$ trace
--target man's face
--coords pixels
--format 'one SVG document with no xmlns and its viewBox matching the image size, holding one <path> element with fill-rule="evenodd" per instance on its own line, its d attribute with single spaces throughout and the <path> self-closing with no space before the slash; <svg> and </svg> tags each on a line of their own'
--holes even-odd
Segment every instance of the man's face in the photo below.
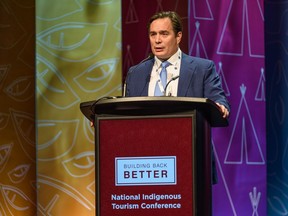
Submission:
<svg viewBox="0 0 288 216">
<path fill-rule="evenodd" d="M 154 55 L 158 57 L 159 59 L 166 60 L 176 53 L 178 49 L 178 44 L 180 43 L 182 35 L 182 32 L 178 32 L 177 36 L 175 33 L 174 33 L 171 20 L 168 18 L 162 18 L 153 21 L 150 26 L 149 37 L 150 41 L 151 49 Z"/>
</svg>

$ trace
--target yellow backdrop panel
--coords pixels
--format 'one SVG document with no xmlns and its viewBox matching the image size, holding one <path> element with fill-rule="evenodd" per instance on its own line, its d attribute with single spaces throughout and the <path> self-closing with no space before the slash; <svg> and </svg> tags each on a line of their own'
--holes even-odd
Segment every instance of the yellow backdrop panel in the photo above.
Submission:
<svg viewBox="0 0 288 216">
<path fill-rule="evenodd" d="M 36 23 L 37 27 L 36 44 L 37 51 L 36 60 L 36 73 L 37 79 L 36 84 L 37 106 L 37 158 L 38 168 L 37 172 L 38 190 L 38 215 L 67 215 L 71 216 L 88 215 L 95 215 L 95 174 L 94 169 L 95 165 L 94 148 L 94 129 L 90 127 L 89 121 L 80 112 L 79 106 L 81 102 L 93 100 L 104 96 L 121 95 L 121 0 L 37 0 L 37 6 Z"/>
</svg>

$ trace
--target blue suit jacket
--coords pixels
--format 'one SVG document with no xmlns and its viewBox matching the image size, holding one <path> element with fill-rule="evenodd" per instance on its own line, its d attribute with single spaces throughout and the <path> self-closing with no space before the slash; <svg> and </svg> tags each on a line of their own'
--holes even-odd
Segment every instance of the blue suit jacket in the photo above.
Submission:
<svg viewBox="0 0 288 216">
<path fill-rule="evenodd" d="M 225 94 L 222 88 L 220 78 L 215 69 L 215 64 L 210 60 L 189 56 L 189 55 L 182 53 L 180 73 L 177 96 L 182 97 L 193 97 L 208 98 L 223 105 L 230 111 L 230 105 L 226 98 Z M 126 96 L 148 96 L 148 90 L 150 78 L 151 71 L 154 64 L 154 58 L 129 68 L 131 69 L 128 72 L 126 82 Z"/>
<path fill-rule="evenodd" d="M 210 60 L 189 56 L 186 54 L 182 53 L 180 73 L 178 87 L 178 91 L 177 96 L 182 97 L 193 97 L 208 98 L 223 105 L 230 111 L 230 105 L 226 98 L 225 94 L 222 88 L 220 78 L 215 69 L 215 64 Z M 143 96 L 148 96 L 148 90 L 150 78 L 151 71 L 154 64 L 154 58 L 138 64 L 130 68 L 127 75 L 126 82 L 126 96 L 130 97 Z M 212 181 L 214 184 L 218 181 L 213 149 L 212 150 Z"/>
</svg>

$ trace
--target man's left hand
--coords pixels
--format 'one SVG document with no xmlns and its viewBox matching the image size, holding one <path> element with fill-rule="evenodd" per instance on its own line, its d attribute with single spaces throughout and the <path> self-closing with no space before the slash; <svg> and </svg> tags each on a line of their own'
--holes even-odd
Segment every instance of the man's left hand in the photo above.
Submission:
<svg viewBox="0 0 288 216">
<path fill-rule="evenodd" d="M 227 108 L 225 106 L 218 103 L 216 103 L 220 109 L 223 115 L 223 118 L 228 118 L 229 116 L 229 112 Z"/>
</svg>

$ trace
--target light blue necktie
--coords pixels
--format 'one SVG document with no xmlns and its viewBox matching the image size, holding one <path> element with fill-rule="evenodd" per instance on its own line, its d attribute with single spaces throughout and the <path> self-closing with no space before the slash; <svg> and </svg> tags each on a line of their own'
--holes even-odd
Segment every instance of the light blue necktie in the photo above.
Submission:
<svg viewBox="0 0 288 216">
<path fill-rule="evenodd" d="M 165 88 L 167 81 L 167 72 L 166 68 L 170 63 L 167 61 L 165 61 L 161 63 L 162 68 L 160 73 L 160 77 L 163 88 Z M 160 89 L 159 87 L 158 80 L 156 83 L 155 89 L 154 96 L 163 96 L 163 94 Z"/>
</svg>

